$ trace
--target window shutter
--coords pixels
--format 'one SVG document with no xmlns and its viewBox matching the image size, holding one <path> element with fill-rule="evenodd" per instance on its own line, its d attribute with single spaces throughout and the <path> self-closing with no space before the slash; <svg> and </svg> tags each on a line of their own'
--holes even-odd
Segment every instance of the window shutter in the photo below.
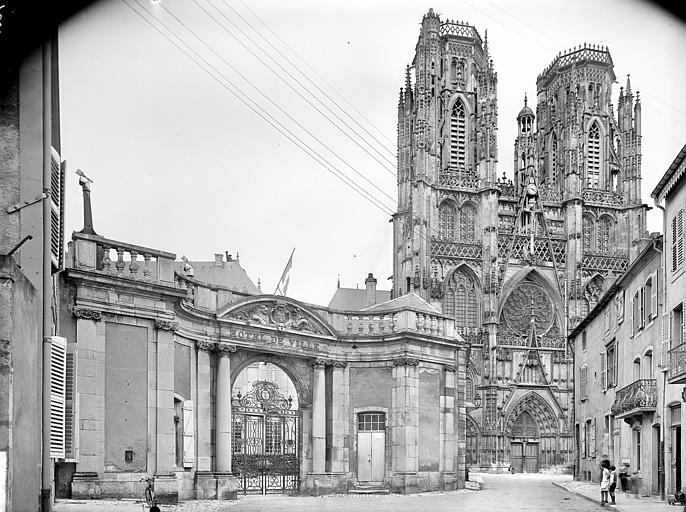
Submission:
<svg viewBox="0 0 686 512">
<path fill-rule="evenodd" d="M 684 259 L 684 209 L 680 209 L 677 214 L 677 222 L 676 231 L 677 231 L 675 240 L 676 246 L 676 267 L 679 268 L 683 265 Z"/>
<path fill-rule="evenodd" d="M 193 404 L 192 400 L 185 400 L 182 407 L 183 409 L 183 467 L 193 467 L 195 460 L 195 451 L 194 436 L 195 432 L 194 423 Z"/>
<path fill-rule="evenodd" d="M 608 386 L 607 373 L 608 366 L 607 361 L 607 352 L 600 352 L 601 375 L 601 384 L 603 391 L 606 391 Z"/>
<path fill-rule="evenodd" d="M 654 272 L 651 280 L 652 284 L 650 301 L 651 299 L 651 306 L 650 310 L 651 312 L 652 318 L 656 318 L 658 314 L 658 272 Z"/>
<path fill-rule="evenodd" d="M 639 300 L 638 318 L 638 322 L 639 328 L 643 328 L 645 325 L 645 307 L 647 299 L 645 295 L 645 285 L 639 291 L 640 302 Z"/>
<path fill-rule="evenodd" d="M 77 351 L 78 345 L 75 343 L 68 343 L 66 357 L 65 388 L 65 461 L 78 462 L 78 403 L 76 386 L 77 366 Z"/>
<path fill-rule="evenodd" d="M 593 458 L 596 457 L 596 423 L 595 419 L 591 419 L 590 432 L 590 448 L 591 454 L 589 455 Z"/>
<path fill-rule="evenodd" d="M 661 350 L 662 348 L 660 363 L 663 370 L 667 370 L 670 366 L 669 351 L 670 346 L 669 337 L 669 324 L 671 320 L 671 312 L 669 313 L 663 313 L 662 318 L 662 333 Z"/>
<path fill-rule="evenodd" d="M 50 362 L 50 457 L 56 459 L 63 459 L 65 456 L 65 405 L 66 383 L 66 356 L 67 346 L 66 339 L 61 337 L 54 336 L 50 338 L 51 343 Z"/>
<path fill-rule="evenodd" d="M 581 430 L 581 441 L 580 439 L 582 450 L 582 454 L 583 458 L 587 458 L 587 434 L 588 424 L 589 423 L 585 422 L 583 423 L 583 427 Z"/>
<path fill-rule="evenodd" d="M 634 298 L 631 299 L 631 304 L 629 309 L 629 313 L 630 317 L 629 320 L 631 327 L 631 331 L 630 331 L 632 338 L 635 333 L 634 316 Z"/>
</svg>

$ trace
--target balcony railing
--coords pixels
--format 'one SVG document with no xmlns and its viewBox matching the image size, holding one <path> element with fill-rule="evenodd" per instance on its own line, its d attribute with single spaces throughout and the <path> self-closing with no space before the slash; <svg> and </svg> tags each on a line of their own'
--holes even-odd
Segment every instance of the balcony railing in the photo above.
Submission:
<svg viewBox="0 0 686 512">
<path fill-rule="evenodd" d="M 682 343 L 669 351 L 669 361 L 668 382 L 671 384 L 681 384 L 686 383 L 686 343 Z"/>
<path fill-rule="evenodd" d="M 656 379 L 640 379 L 617 391 L 615 401 L 611 409 L 613 415 L 618 418 L 621 418 L 634 415 L 640 415 L 645 412 L 654 412 L 657 405 Z"/>
</svg>

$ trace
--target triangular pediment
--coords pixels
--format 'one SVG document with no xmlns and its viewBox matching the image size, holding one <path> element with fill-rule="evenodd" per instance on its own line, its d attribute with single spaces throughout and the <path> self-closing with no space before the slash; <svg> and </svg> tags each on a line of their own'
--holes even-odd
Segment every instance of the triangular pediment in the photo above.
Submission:
<svg viewBox="0 0 686 512">
<path fill-rule="evenodd" d="M 229 305 L 217 312 L 217 318 L 238 321 L 251 325 L 269 327 L 279 329 L 326 336 L 336 336 L 335 331 L 315 312 L 293 299 L 280 296 L 261 296 L 256 298 L 252 298 Z"/>
</svg>

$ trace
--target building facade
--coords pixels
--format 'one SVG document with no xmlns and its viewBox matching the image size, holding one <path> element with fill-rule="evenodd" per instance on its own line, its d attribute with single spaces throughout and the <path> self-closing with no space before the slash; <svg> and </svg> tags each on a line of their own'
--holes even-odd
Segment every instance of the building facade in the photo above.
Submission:
<svg viewBox="0 0 686 512">
<path fill-rule="evenodd" d="M 514 469 L 518 471 L 561 470 L 573 466 L 573 365 L 566 334 L 592 309 L 612 281 L 625 271 L 638 250 L 636 243 L 645 238 L 645 206 L 641 200 L 641 106 L 628 81 L 620 92 L 616 113 L 611 102 L 614 67 L 608 48 L 587 45 L 559 54 L 537 78 L 536 114 L 525 104 L 517 119 L 513 180 L 497 174 L 497 76 L 487 43 L 473 26 L 442 19 L 431 10 L 423 18 L 416 50 L 398 105 L 398 210 L 394 217 L 394 297 L 414 292 L 451 318 L 470 346 L 468 365 L 467 465 L 485 470 Z"/>
<path fill-rule="evenodd" d="M 585 480 L 598 482 L 601 460 L 608 459 L 633 482 L 635 492 L 645 495 L 659 495 L 663 492 L 664 470 L 661 446 L 663 424 L 661 406 L 665 391 L 661 377 L 662 331 L 661 316 L 664 286 L 662 278 L 663 237 L 655 233 L 651 243 L 646 244 L 642 252 L 601 298 L 596 306 L 570 334 L 575 356 L 575 403 L 576 475 Z"/>
<path fill-rule="evenodd" d="M 67 394 L 75 402 L 65 420 L 73 459 L 58 466 L 58 487 L 67 489 L 73 498 L 142 496 L 141 474 L 154 474 L 156 492 L 164 501 L 199 498 L 231 499 L 240 494 L 354 492 L 358 486 L 405 493 L 462 487 L 464 482 L 466 349 L 451 320 L 413 293 L 357 311 L 304 304 L 288 297 L 260 294 L 235 260 L 225 261 L 220 253 L 213 262 L 175 262 L 175 255 L 82 232 L 73 234 L 62 289 L 60 320 L 68 344 L 67 375 L 74 375 Z M 368 278 L 371 297 L 376 297 L 373 276 Z M 233 286 L 221 276 L 237 278 Z"/>
<path fill-rule="evenodd" d="M 684 319 L 684 311 L 686 307 L 686 266 L 684 253 L 685 237 L 684 230 L 686 202 L 686 145 L 680 151 L 651 194 L 657 206 L 662 209 L 665 241 L 663 255 L 663 271 L 661 278 L 664 285 L 663 308 L 661 312 L 663 338 L 661 355 L 662 377 L 666 392 L 663 404 L 664 446 L 663 463 L 665 468 L 666 492 L 671 494 L 682 489 L 686 480 L 686 462 L 684 446 L 685 438 L 681 426 L 686 421 L 686 417 L 682 411 L 685 398 L 684 389 L 686 382 L 686 329 Z"/>
</svg>

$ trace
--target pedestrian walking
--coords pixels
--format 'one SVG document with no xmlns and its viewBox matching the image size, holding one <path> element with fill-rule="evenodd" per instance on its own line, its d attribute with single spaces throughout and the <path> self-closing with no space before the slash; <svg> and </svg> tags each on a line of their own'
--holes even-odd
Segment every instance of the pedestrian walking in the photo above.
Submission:
<svg viewBox="0 0 686 512">
<path fill-rule="evenodd" d="M 608 497 L 610 481 L 610 464 L 609 460 L 605 459 L 601 463 L 601 478 L 600 483 L 601 499 L 600 503 L 603 507 L 608 501 Z"/>
<path fill-rule="evenodd" d="M 611 465 L 609 469 L 610 471 L 610 482 L 608 490 L 611 499 L 610 504 L 615 504 L 615 491 L 617 484 L 617 477 L 618 479 L 616 468 L 614 465 Z"/>
</svg>

